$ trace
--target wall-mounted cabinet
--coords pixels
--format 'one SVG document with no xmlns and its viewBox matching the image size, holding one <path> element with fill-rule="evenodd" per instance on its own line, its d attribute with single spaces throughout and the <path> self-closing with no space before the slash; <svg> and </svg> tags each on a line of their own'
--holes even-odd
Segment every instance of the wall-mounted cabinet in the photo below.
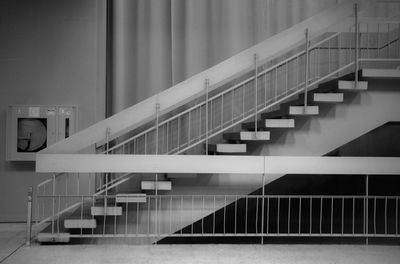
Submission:
<svg viewBox="0 0 400 264">
<path fill-rule="evenodd" d="M 31 161 L 35 160 L 35 153 L 57 142 L 68 137 L 76 131 L 77 127 L 77 110 L 76 106 L 34 106 L 12 105 L 7 108 L 7 123 L 6 146 L 6 159 L 9 161 Z"/>
</svg>

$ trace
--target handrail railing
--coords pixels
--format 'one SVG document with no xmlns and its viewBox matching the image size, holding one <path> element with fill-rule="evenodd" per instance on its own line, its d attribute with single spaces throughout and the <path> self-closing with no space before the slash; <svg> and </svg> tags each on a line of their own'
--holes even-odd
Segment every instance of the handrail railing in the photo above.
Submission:
<svg viewBox="0 0 400 264">
<path fill-rule="evenodd" d="M 75 153 L 91 145 L 102 141 L 105 137 L 105 129 L 111 128 L 111 140 L 129 131 L 134 129 L 155 118 L 155 104 L 160 103 L 160 114 L 164 114 L 194 99 L 200 95 L 204 95 L 203 87 L 204 79 L 208 78 L 215 85 L 210 87 L 210 93 L 222 84 L 236 75 L 247 71 L 253 67 L 253 54 L 258 53 L 259 61 L 261 62 L 275 58 L 303 40 L 303 32 L 307 27 L 314 34 L 319 34 L 335 23 L 346 17 L 351 16 L 353 12 L 352 7 L 353 3 L 359 2 L 364 8 L 374 1 L 368 0 L 351 0 L 338 5 L 333 9 L 320 13 L 315 16 L 304 21 L 287 30 L 272 37 L 251 48 L 246 50 L 215 66 L 177 85 L 139 103 L 123 111 L 118 114 L 75 134 L 70 137 L 43 150 L 41 153 Z"/>
</svg>

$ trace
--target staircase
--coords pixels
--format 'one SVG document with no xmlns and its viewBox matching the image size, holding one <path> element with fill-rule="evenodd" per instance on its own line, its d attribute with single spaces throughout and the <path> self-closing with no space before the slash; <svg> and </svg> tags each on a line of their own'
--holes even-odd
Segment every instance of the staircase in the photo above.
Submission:
<svg viewBox="0 0 400 264">
<path fill-rule="evenodd" d="M 208 155 L 237 156 L 244 161 L 243 155 L 278 156 L 320 156 L 376 127 L 379 122 L 397 120 L 400 115 L 397 105 L 397 92 L 381 95 L 373 91 L 369 94 L 370 80 L 376 90 L 376 80 L 395 80 L 399 78 L 400 52 L 399 30 L 400 22 L 379 21 L 379 25 L 387 25 L 387 31 L 381 32 L 373 20 L 360 18 L 355 30 L 354 22 L 338 27 L 337 23 L 352 17 L 355 2 L 360 10 L 376 1 L 348 1 L 335 8 L 317 15 L 191 78 L 41 151 L 37 156 L 37 171 L 54 173 L 51 179 L 37 186 L 37 231 L 49 224 L 37 237 L 39 242 L 68 242 L 70 238 L 134 238 L 153 243 L 167 236 L 192 236 L 195 228 L 201 235 L 264 236 L 264 212 L 257 212 L 254 219 L 244 218 L 246 229 L 239 234 L 235 231 L 227 233 L 224 225 L 222 230 L 205 230 L 204 222 L 198 222 L 198 227 L 183 228 L 207 216 L 215 218 L 216 212 L 229 206 L 248 208 L 249 201 L 265 211 L 265 195 L 251 196 L 247 194 L 268 183 L 263 175 L 249 186 L 222 196 L 216 188 L 214 195 L 195 187 L 199 177 L 161 169 L 161 164 L 151 163 L 153 155 Z M 136 164 L 128 164 L 130 155 L 149 155 L 147 171 L 130 170 Z M 110 171 L 107 167 L 114 161 L 122 162 L 126 160 L 126 169 Z M 369 93 L 364 105 L 354 106 L 353 99 L 363 93 Z M 333 117 L 329 109 L 344 110 L 347 116 Z M 91 155 L 94 151 L 109 162 L 100 164 Z M 248 221 L 255 221 L 256 230 L 247 232 Z M 383 95 L 388 110 L 379 110 Z M 284 174 L 274 173 L 267 178 L 272 181 Z M 364 118 L 369 111 L 376 111 L 372 118 Z M 76 153 L 88 155 L 83 159 L 77 159 Z M 347 197 L 343 199 L 343 209 L 346 199 L 362 199 L 358 197 Z M 218 177 L 219 170 L 214 170 L 211 177 Z M 175 189 L 175 184 L 184 181 L 187 185 L 180 185 Z M 177 163 L 164 165 L 171 167 L 181 166 Z M 367 111 L 363 115 L 357 107 Z M 368 236 L 365 232 L 356 234 Z M 198 194 L 191 193 L 195 188 Z M 229 216 L 224 212 L 223 219 Z M 295 144 L 290 138 L 296 138 Z"/>
</svg>

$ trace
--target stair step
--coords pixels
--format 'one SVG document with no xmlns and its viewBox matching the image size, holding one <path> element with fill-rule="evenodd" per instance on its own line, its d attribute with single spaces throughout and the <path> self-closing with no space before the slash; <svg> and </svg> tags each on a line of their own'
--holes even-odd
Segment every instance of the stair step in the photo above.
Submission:
<svg viewBox="0 0 400 264">
<path fill-rule="evenodd" d="M 158 181 L 157 184 L 157 190 L 170 190 L 172 189 L 172 185 L 171 181 Z M 155 190 L 156 188 L 156 182 L 154 181 L 142 181 L 141 184 L 141 189 L 144 190 Z"/>
<path fill-rule="evenodd" d="M 68 243 L 70 240 L 70 233 L 39 233 L 37 236 L 37 238 L 38 242 L 45 243 Z"/>
<path fill-rule="evenodd" d="M 400 70 L 398 69 L 363 69 L 362 72 L 362 76 L 366 78 L 400 78 Z"/>
<path fill-rule="evenodd" d="M 220 143 L 222 144 L 210 144 L 209 147 L 209 151 L 219 153 L 246 153 L 247 149 L 247 145 L 245 144 L 224 144 Z"/>
<path fill-rule="evenodd" d="M 294 128 L 295 126 L 295 120 L 293 119 L 265 119 L 264 122 L 264 127 L 269 128 Z"/>
<path fill-rule="evenodd" d="M 95 219 L 65 219 L 64 222 L 64 227 L 69 229 L 80 228 L 88 228 L 92 229 L 96 228 L 97 224 Z"/>
<path fill-rule="evenodd" d="M 314 93 L 313 96 L 313 101 L 316 102 L 321 102 L 334 103 L 338 103 L 343 102 L 343 93 Z"/>
<path fill-rule="evenodd" d="M 360 81 L 358 82 L 358 86 L 359 87 L 355 88 L 355 82 L 353 81 L 347 81 L 339 80 L 338 83 L 338 87 L 340 90 L 353 91 L 360 91 L 367 90 L 368 88 L 368 82 L 366 81 Z"/>
<path fill-rule="evenodd" d="M 146 203 L 146 194 L 142 193 L 137 193 L 133 194 L 116 194 L 116 203 Z"/>
<path fill-rule="evenodd" d="M 122 215 L 122 207 L 110 206 L 105 207 L 103 206 L 95 206 L 91 207 L 91 215 L 96 216 L 107 215 L 114 216 L 118 216 Z"/>
<path fill-rule="evenodd" d="M 319 113 L 319 107 L 317 106 L 305 106 L 307 107 L 301 106 L 290 106 L 289 109 L 289 115 L 318 115 Z"/>
<path fill-rule="evenodd" d="M 224 133 L 224 136 L 223 134 L 224 139 L 229 140 L 233 140 L 252 141 L 266 141 L 270 139 L 270 132 L 268 131 L 256 131 L 258 132 L 250 131 L 240 131 L 242 132 Z"/>
</svg>

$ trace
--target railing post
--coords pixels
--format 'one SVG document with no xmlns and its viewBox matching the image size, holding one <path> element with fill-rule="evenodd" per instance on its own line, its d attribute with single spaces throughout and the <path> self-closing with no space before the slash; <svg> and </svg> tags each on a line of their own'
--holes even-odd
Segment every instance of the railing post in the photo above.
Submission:
<svg viewBox="0 0 400 264">
<path fill-rule="evenodd" d="M 55 219 L 55 198 L 56 178 L 55 173 L 53 173 L 52 182 L 52 233 L 54 233 Z"/>
<path fill-rule="evenodd" d="M 30 187 L 28 189 L 28 196 L 27 213 L 27 217 L 26 236 L 26 246 L 30 246 L 31 237 L 32 223 L 32 203 L 33 189 L 34 188 Z"/>
<path fill-rule="evenodd" d="M 262 233 L 261 240 L 261 244 L 264 244 L 264 217 L 265 195 L 265 173 L 263 173 L 262 176 L 262 201 L 261 224 L 261 235 Z"/>
<path fill-rule="evenodd" d="M 109 174 L 107 173 L 105 173 L 105 189 L 104 204 L 104 208 L 103 227 L 103 235 L 105 234 L 106 228 L 106 220 L 107 212 L 108 194 L 108 180 Z M 110 139 L 111 129 L 107 127 L 106 130 L 106 152 L 105 152 L 108 156 L 109 152 L 109 143 Z"/>
<path fill-rule="evenodd" d="M 355 27 L 355 83 L 354 81 L 355 88 L 358 88 L 358 81 L 359 61 L 359 32 L 358 13 L 358 5 L 356 2 L 354 5 L 354 9 Z"/>
<path fill-rule="evenodd" d="M 156 173 L 155 176 L 155 233 L 157 236 L 158 232 L 158 173 Z M 160 104 L 158 103 L 156 103 L 156 122 L 155 126 L 156 126 L 155 146 L 155 154 L 158 155 L 158 150 L 159 130 L 159 116 Z M 156 235 L 155 244 L 157 244 L 157 237 Z"/>
<path fill-rule="evenodd" d="M 255 131 L 254 136 L 256 139 L 256 134 L 258 129 L 257 124 L 258 106 L 258 71 L 258 61 L 257 54 L 254 54 L 254 58 L 255 76 L 255 86 L 254 84 L 255 90 L 255 122 Z"/>
<path fill-rule="evenodd" d="M 366 197 L 364 206 L 365 210 L 364 218 L 365 220 L 365 229 L 364 231 L 366 235 L 366 243 L 368 246 L 369 242 L 368 233 L 369 233 L 368 228 L 368 209 L 369 205 L 368 205 L 369 187 L 369 175 L 366 175 L 365 180 L 365 195 Z"/>
<path fill-rule="evenodd" d="M 206 79 L 205 82 L 206 97 L 205 102 L 206 113 L 205 118 L 205 154 L 208 155 L 208 134 L 209 126 L 208 122 L 209 114 L 208 104 L 209 96 L 209 79 Z"/>
<path fill-rule="evenodd" d="M 304 97 L 304 111 L 306 111 L 308 96 L 308 90 L 309 72 L 309 28 L 305 29 L 305 38 L 306 42 L 305 49 L 306 53 L 305 54 L 306 58 L 305 65 L 305 78 Z"/>
</svg>

